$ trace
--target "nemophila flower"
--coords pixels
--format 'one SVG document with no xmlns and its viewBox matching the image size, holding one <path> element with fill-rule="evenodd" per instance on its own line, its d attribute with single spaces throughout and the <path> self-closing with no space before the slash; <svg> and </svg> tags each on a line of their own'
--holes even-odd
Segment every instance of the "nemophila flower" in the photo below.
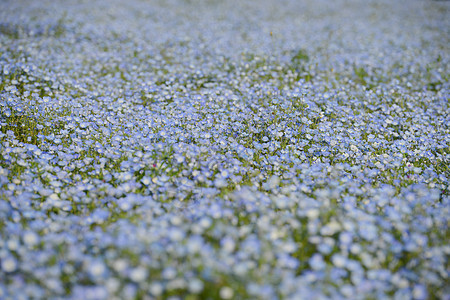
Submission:
<svg viewBox="0 0 450 300">
<path fill-rule="evenodd" d="M 133 269 L 132 269 L 129 274 L 131 280 L 135 282 L 142 282 L 147 279 L 148 273 L 148 272 L 146 268 L 142 267 L 137 267 Z"/>
<path fill-rule="evenodd" d="M 278 176 L 275 175 L 271 177 L 263 186 L 264 189 L 269 190 L 275 189 L 279 184 L 280 180 Z"/>
<path fill-rule="evenodd" d="M 172 267 L 168 267 L 164 269 L 162 273 L 162 277 L 167 280 L 170 280 L 175 278 L 177 274 L 176 269 Z"/>
<path fill-rule="evenodd" d="M 18 267 L 18 263 L 16 259 L 11 255 L 4 255 L 6 256 L 2 257 L 1 267 L 4 272 L 9 273 L 16 271 L 16 270 Z"/>
<path fill-rule="evenodd" d="M 200 293 L 203 290 L 204 286 L 204 282 L 197 278 L 194 278 L 190 280 L 188 284 L 188 288 L 190 292 L 196 294 Z"/>
<path fill-rule="evenodd" d="M 23 236 L 23 241 L 27 246 L 32 247 L 38 244 L 39 242 L 39 237 L 35 232 L 29 231 L 27 232 L 25 232 Z"/>
<path fill-rule="evenodd" d="M 344 268 L 346 265 L 347 261 L 346 257 L 340 254 L 334 254 L 331 259 L 333 265 L 339 268 Z"/>
<path fill-rule="evenodd" d="M 106 221 L 110 215 L 110 212 L 104 209 L 98 208 L 91 213 L 91 214 L 88 219 L 91 222 L 100 224 Z"/>
<path fill-rule="evenodd" d="M 223 299 L 232 299 L 233 295 L 234 297 L 234 292 L 232 288 L 225 286 L 220 289 L 219 294 L 222 300 Z"/>
</svg>

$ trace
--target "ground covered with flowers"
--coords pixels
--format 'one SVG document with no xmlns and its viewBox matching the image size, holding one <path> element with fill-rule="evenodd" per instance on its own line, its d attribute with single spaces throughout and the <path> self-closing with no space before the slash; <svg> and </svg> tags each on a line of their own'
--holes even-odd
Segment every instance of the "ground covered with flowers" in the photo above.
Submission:
<svg viewBox="0 0 450 300">
<path fill-rule="evenodd" d="M 450 149 L 449 60 L 450 2 L 433 1 L 178 1 L 4 1 L 0 3 L 0 299 L 449 299 L 449 172 Z"/>
</svg>

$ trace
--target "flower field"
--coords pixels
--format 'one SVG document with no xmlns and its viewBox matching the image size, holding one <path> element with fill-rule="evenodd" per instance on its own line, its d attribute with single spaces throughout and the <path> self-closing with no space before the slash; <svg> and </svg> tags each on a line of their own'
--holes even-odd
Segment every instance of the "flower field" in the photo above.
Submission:
<svg viewBox="0 0 450 300">
<path fill-rule="evenodd" d="M 117 0 L 24 1 L 3 0 L 0 9 L 0 299 L 338 299 L 449 299 L 450 211 L 450 82 L 450 1 L 369 1 L 351 0 L 319 1 Z"/>
</svg>

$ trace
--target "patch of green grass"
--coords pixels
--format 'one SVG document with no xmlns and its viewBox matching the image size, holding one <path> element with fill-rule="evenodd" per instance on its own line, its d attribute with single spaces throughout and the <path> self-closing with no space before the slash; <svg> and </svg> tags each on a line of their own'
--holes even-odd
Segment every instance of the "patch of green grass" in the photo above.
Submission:
<svg viewBox="0 0 450 300">
<path fill-rule="evenodd" d="M 31 144 L 35 145 L 39 145 L 40 143 L 38 136 L 40 132 L 38 128 L 39 123 L 37 121 L 34 117 L 23 114 L 18 113 L 14 110 L 8 109 L 8 110 L 0 114 L 1 126 L 0 130 L 3 134 L 10 135 L 12 131 L 12 133 L 19 142 Z"/>
<path fill-rule="evenodd" d="M 11 107 L 8 107 L 0 113 L 1 126 L 0 131 L 5 135 L 13 134 L 16 140 L 25 144 L 30 144 L 38 146 L 42 144 L 42 140 L 41 135 L 47 135 L 53 133 L 57 133 L 64 128 L 64 123 L 55 120 L 49 123 L 48 121 L 38 118 L 28 112 L 20 112 Z"/>
<path fill-rule="evenodd" d="M 294 65 L 301 65 L 304 63 L 309 62 L 310 58 L 306 50 L 304 49 L 300 49 L 292 56 L 291 61 Z"/>
</svg>

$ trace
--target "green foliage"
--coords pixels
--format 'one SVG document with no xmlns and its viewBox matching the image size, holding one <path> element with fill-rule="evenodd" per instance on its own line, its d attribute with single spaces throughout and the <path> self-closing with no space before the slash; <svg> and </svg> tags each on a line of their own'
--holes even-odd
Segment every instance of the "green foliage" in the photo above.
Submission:
<svg viewBox="0 0 450 300">
<path fill-rule="evenodd" d="M 301 65 L 301 64 L 309 62 L 310 58 L 305 49 L 299 49 L 292 57 L 291 62 L 295 65 Z"/>
<path fill-rule="evenodd" d="M 40 141 L 38 137 L 39 132 L 38 125 L 39 125 L 35 118 L 28 116 L 24 114 L 20 114 L 14 111 L 8 110 L 8 113 L 2 112 L 0 116 L 1 123 L 1 127 L 0 129 L 3 134 L 8 134 L 13 133 L 15 137 L 19 142 L 31 144 L 35 145 L 39 145 Z"/>
</svg>

